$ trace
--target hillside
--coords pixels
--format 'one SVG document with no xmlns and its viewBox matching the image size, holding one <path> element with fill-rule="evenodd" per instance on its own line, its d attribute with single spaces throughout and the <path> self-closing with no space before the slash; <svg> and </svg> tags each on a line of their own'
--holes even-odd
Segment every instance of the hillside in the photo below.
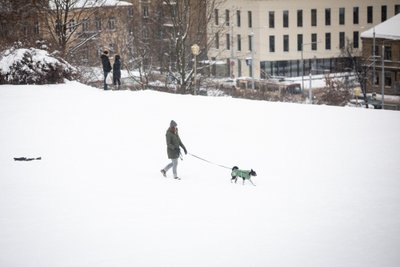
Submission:
<svg viewBox="0 0 400 267">
<path fill-rule="evenodd" d="M 169 266 L 173 267 L 268 266 L 400 266 L 400 169 L 398 164 L 400 121 L 400 112 L 243 100 L 224 97 L 209 97 L 169 94 L 151 91 L 103 91 L 74 82 L 58 85 L 28 86 L 0 86 L 0 266 L 59 266 Z M 182 140 L 190 153 L 217 164 L 256 170 L 258 175 L 252 179 L 256 186 L 230 183 L 230 170 L 188 155 L 184 156 L 178 167 L 180 181 L 162 177 L 159 170 L 167 164 L 165 133 L 172 118 L 177 122 Z M 40 161 L 16 162 L 13 157 L 43 157 Z"/>
</svg>

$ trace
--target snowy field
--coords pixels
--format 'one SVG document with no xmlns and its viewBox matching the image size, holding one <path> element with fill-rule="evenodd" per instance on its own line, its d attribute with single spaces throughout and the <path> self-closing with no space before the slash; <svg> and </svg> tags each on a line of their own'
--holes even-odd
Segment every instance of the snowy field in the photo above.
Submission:
<svg viewBox="0 0 400 267">
<path fill-rule="evenodd" d="M 201 267 L 329 266 L 400 267 L 400 167 L 399 163 L 400 141 L 400 113 L 391 111 L 276 103 L 225 98 L 175 95 L 151 91 L 104 91 L 73 82 L 61 85 L 35 86 L 0 86 L 0 267 L 82 267 L 102 266 Z M 256 186 L 230 183 L 230 170 L 187 155 L 179 163 L 180 181 L 162 177 L 159 170 L 167 164 L 165 133 L 172 118 L 178 123 L 181 138 L 190 153 L 219 164 L 257 170 L 258 176 L 252 179 Z M 16 162 L 13 157 L 43 157 L 40 161 Z"/>
</svg>

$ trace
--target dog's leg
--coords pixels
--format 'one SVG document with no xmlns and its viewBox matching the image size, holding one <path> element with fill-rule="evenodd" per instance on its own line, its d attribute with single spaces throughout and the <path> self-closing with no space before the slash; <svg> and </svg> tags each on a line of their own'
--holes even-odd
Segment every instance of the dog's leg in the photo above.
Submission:
<svg viewBox="0 0 400 267">
<path fill-rule="evenodd" d="M 252 181 L 250 178 L 249 180 L 253 186 L 256 186 Z"/>
</svg>

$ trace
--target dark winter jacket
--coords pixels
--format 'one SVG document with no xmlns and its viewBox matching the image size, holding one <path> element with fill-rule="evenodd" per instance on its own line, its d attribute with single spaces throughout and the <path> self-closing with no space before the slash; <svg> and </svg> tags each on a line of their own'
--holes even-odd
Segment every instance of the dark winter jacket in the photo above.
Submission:
<svg viewBox="0 0 400 267">
<path fill-rule="evenodd" d="M 174 128 L 171 127 L 167 130 L 166 135 L 167 150 L 168 158 L 171 159 L 175 159 L 179 158 L 180 152 L 180 147 L 182 147 L 186 155 L 187 152 L 186 149 L 179 136 L 175 131 Z"/>
<path fill-rule="evenodd" d="M 121 77 L 121 64 L 120 57 L 118 56 L 116 56 L 113 66 L 113 75 L 114 79 L 120 79 Z"/>
<path fill-rule="evenodd" d="M 102 56 L 101 54 L 101 57 L 103 69 L 104 72 L 110 72 L 112 68 L 111 69 L 111 64 L 107 55 L 103 54 Z"/>
</svg>

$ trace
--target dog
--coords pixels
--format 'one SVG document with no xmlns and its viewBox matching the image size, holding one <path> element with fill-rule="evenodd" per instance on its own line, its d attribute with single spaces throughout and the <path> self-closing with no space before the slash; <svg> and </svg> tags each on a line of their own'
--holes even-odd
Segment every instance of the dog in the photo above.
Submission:
<svg viewBox="0 0 400 267">
<path fill-rule="evenodd" d="M 251 179 L 252 176 L 257 176 L 257 174 L 253 169 L 249 170 L 241 170 L 236 166 L 235 165 L 232 169 L 231 176 L 232 176 L 231 180 L 231 184 L 234 180 L 236 184 L 238 178 L 242 178 L 243 180 L 243 186 L 246 179 L 247 180 L 248 180 L 255 186 Z"/>
</svg>

